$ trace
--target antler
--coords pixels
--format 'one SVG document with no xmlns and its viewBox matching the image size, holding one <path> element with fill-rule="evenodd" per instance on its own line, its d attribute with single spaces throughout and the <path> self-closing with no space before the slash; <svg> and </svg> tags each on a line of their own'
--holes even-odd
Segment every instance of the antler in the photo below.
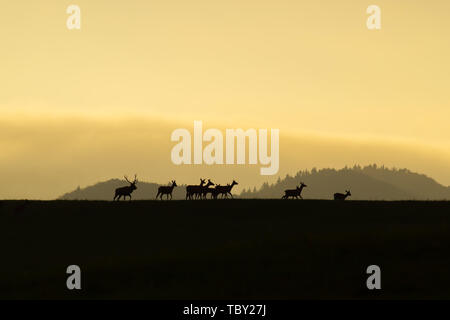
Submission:
<svg viewBox="0 0 450 320">
<path fill-rule="evenodd" d="M 126 175 L 124 177 L 127 182 L 131 184 L 135 184 L 137 181 L 137 176 L 135 173 L 134 181 L 132 182 L 128 179 Z"/>
</svg>

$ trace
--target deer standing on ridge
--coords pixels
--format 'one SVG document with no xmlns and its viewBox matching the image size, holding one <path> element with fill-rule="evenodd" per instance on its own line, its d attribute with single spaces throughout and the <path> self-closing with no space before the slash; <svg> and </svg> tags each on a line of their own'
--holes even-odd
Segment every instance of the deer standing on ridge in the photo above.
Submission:
<svg viewBox="0 0 450 320">
<path fill-rule="evenodd" d="M 174 187 L 178 186 L 177 185 L 174 179 L 171 181 L 172 185 L 170 186 L 161 186 L 158 188 L 158 192 L 155 199 L 158 199 L 158 195 L 162 201 L 162 196 L 165 195 L 167 196 L 167 200 L 169 199 L 169 195 L 170 195 L 170 199 L 172 199 L 172 194 Z"/>
<path fill-rule="evenodd" d="M 204 184 L 205 183 L 205 179 L 200 178 L 200 185 L 188 185 L 186 188 L 186 200 L 191 199 L 192 201 L 192 195 L 198 192 Z"/>
<path fill-rule="evenodd" d="M 351 194 L 350 190 L 346 191 L 346 193 L 345 194 L 339 193 L 335 193 L 334 196 L 334 200 L 344 200 L 349 196 L 351 196 Z"/>
<path fill-rule="evenodd" d="M 298 199 L 300 198 L 303 199 L 301 195 L 301 193 L 304 187 L 307 187 L 307 185 L 302 182 L 301 182 L 300 186 L 299 186 L 295 189 L 289 189 L 284 191 L 285 193 L 285 195 L 281 198 L 283 199 L 287 199 L 290 197 L 292 197 Z"/>
<path fill-rule="evenodd" d="M 213 193 L 212 191 L 212 195 L 216 200 L 217 198 L 217 197 L 220 193 L 222 196 L 222 198 L 228 198 L 228 195 L 230 195 L 232 199 L 233 197 L 231 191 L 234 186 L 239 184 L 234 180 L 233 179 L 232 185 L 228 184 L 225 186 L 223 186 L 217 185 L 214 191 Z"/>
<path fill-rule="evenodd" d="M 210 186 L 214 186 L 214 183 L 209 179 L 208 178 L 208 183 L 200 188 L 199 193 L 196 193 L 196 197 L 199 196 L 200 196 L 201 199 L 206 199 L 206 196 L 209 191 L 210 193 L 213 188 L 209 188 Z"/>
<path fill-rule="evenodd" d="M 138 188 L 136 186 L 137 180 L 137 176 L 136 174 L 133 182 L 129 181 L 127 177 L 125 176 L 124 175 L 125 180 L 131 185 L 127 186 L 118 188 L 115 190 L 115 195 L 113 200 L 117 200 L 118 202 L 123 195 L 124 201 L 128 195 L 130 202 L 131 200 L 131 193 Z"/>
</svg>

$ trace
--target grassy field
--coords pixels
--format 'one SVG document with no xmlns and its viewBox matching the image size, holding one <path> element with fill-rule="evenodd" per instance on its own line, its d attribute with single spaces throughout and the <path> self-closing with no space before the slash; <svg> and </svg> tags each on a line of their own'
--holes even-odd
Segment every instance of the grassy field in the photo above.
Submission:
<svg viewBox="0 0 450 320">
<path fill-rule="evenodd" d="M 298 299 L 355 298 L 359 299 L 450 298 L 450 202 L 396 202 L 264 200 L 210 200 L 206 201 L 140 201 L 130 202 L 60 201 L 41 202 L 33 201 L 0 201 L 0 239 L 1 247 L 0 298 L 128 299 Z M 80 265 L 82 272 L 82 291 L 70 291 L 66 289 L 66 267 L 72 264 Z M 366 287 L 366 267 L 372 264 L 381 266 L 382 291 L 369 291 Z"/>
</svg>

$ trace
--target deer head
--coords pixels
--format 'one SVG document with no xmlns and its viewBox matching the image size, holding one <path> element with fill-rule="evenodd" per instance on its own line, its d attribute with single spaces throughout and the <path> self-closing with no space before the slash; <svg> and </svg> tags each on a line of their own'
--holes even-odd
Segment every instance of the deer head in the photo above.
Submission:
<svg viewBox="0 0 450 320">
<path fill-rule="evenodd" d="M 351 196 L 351 194 L 350 190 L 346 190 L 346 196 Z"/>
<path fill-rule="evenodd" d="M 206 187 L 213 186 L 214 184 L 209 178 L 208 180 L 208 184 L 207 182 Z"/>
<path fill-rule="evenodd" d="M 170 181 L 172 182 L 172 186 L 175 187 L 177 186 L 176 181 L 174 180 Z"/>
<path fill-rule="evenodd" d="M 301 182 L 299 187 L 297 188 L 299 189 L 301 189 L 308 186 L 302 182 Z"/>
<path fill-rule="evenodd" d="M 233 179 L 232 185 L 238 185 L 238 183 L 234 180 Z"/>
<path fill-rule="evenodd" d="M 200 182 L 201 180 L 200 186 L 203 186 L 205 183 L 205 179 L 200 178 Z"/>
<path fill-rule="evenodd" d="M 130 186 L 132 189 L 133 190 L 137 189 L 136 185 L 137 181 L 137 176 L 135 173 L 134 181 L 132 182 L 129 180 L 128 180 L 127 176 L 124 176 L 125 180 L 130 184 Z"/>
</svg>

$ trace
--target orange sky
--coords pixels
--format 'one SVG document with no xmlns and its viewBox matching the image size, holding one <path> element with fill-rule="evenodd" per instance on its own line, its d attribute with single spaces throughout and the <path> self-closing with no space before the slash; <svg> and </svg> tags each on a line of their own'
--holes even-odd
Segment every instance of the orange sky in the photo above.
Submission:
<svg viewBox="0 0 450 320">
<path fill-rule="evenodd" d="M 182 125 L 191 130 L 194 120 L 202 120 L 206 126 L 224 128 L 280 128 L 280 176 L 305 168 L 373 163 L 407 168 L 428 174 L 443 184 L 450 185 L 450 128 L 447 123 L 450 116 L 448 88 L 450 78 L 449 1 L 358 1 L 239 0 L 220 1 L 202 0 L 130 1 L 44 0 L 37 2 L 19 0 L 5 3 L 0 12 L 2 48 L 0 52 L 0 148 L 0 171 L 9 183 L 0 186 L 0 198 L 53 198 L 76 187 L 136 172 L 146 180 L 165 183 L 177 176 L 182 183 L 189 183 L 205 170 L 224 183 L 236 176 L 243 177 L 242 187 L 258 185 L 268 178 L 259 176 L 259 165 L 245 169 L 230 167 L 195 168 L 175 167 L 170 161 L 170 132 Z M 380 5 L 382 12 L 382 30 L 371 31 L 366 28 L 366 7 L 372 4 Z M 66 28 L 66 9 L 72 3 L 81 7 L 82 29 L 70 31 Z"/>
</svg>

